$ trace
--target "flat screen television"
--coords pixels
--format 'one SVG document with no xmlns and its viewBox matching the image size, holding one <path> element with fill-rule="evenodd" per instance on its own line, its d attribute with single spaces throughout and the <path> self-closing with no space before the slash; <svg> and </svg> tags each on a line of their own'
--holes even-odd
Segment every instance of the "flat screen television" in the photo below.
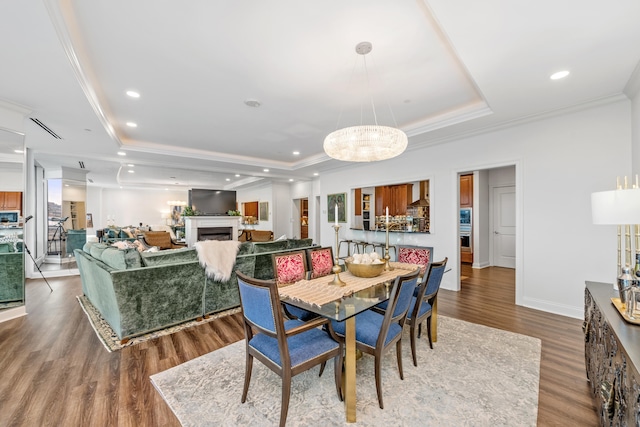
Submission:
<svg viewBox="0 0 640 427">
<path fill-rule="evenodd" d="M 196 189 L 191 189 L 189 192 L 189 205 L 200 215 L 210 215 L 214 216 L 219 215 L 227 215 L 227 211 L 232 210 L 236 210 L 236 191 L 226 190 Z"/>
</svg>

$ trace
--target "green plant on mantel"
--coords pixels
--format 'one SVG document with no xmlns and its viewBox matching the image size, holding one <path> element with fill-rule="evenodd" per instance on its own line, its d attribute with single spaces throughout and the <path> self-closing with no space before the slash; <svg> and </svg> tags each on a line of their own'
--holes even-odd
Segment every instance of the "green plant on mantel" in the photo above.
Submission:
<svg viewBox="0 0 640 427">
<path fill-rule="evenodd" d="M 197 214 L 197 211 L 195 210 L 190 206 L 185 206 L 182 211 L 182 215 L 185 216 L 193 216 Z"/>
<path fill-rule="evenodd" d="M 228 210 L 227 213 L 227 215 L 232 216 L 240 216 L 241 214 L 242 213 L 238 210 Z"/>
</svg>

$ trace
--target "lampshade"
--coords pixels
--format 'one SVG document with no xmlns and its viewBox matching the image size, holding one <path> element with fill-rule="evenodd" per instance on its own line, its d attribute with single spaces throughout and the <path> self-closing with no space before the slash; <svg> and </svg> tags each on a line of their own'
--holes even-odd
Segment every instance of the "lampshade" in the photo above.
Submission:
<svg viewBox="0 0 640 427">
<path fill-rule="evenodd" d="M 592 201 L 592 219 L 594 224 L 610 224 L 617 225 L 640 224 L 640 189 L 625 189 L 592 193 L 591 197 Z"/>
<path fill-rule="evenodd" d="M 362 162 L 379 161 L 395 157 L 402 153 L 407 147 L 408 141 L 407 135 L 402 131 L 392 127 L 373 125 L 364 125 L 349 127 L 337 130 L 328 135 L 324 141 L 324 150 L 332 158 L 345 161 Z"/>
<path fill-rule="evenodd" d="M 354 126 L 339 129 L 331 133 L 325 138 L 323 147 L 326 154 L 335 159 L 339 160 L 357 162 L 365 162 L 378 161 L 393 158 L 404 152 L 408 143 L 407 135 L 399 129 L 391 127 L 378 125 L 373 97 L 371 97 L 371 105 L 373 110 L 374 124 Z M 365 55 L 371 52 L 372 44 L 368 42 L 362 42 L 357 45 L 355 50 L 363 58 L 364 70 L 368 80 Z"/>
</svg>

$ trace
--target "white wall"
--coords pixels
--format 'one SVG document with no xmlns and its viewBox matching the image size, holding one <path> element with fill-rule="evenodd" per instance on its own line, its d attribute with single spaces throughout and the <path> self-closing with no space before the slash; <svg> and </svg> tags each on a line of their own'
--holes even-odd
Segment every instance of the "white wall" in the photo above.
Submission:
<svg viewBox="0 0 640 427">
<path fill-rule="evenodd" d="M 443 288 L 459 289 L 459 256 L 457 199 L 458 172 L 512 165 L 516 165 L 517 259 L 516 282 L 516 303 L 535 308 L 579 318 L 583 316 L 584 280 L 614 281 L 616 273 L 616 236 L 614 227 L 592 225 L 590 210 L 590 193 L 611 188 L 616 176 L 629 174 L 631 170 L 631 107 L 628 99 L 614 102 L 464 138 L 455 141 L 407 152 L 397 158 L 372 164 L 356 165 L 321 176 L 321 208 L 326 216 L 326 195 L 366 186 L 431 179 L 431 199 L 432 231 L 429 235 L 411 234 L 395 234 L 390 242 L 434 246 L 434 259 L 449 257 L 450 272 L 443 278 Z M 333 244 L 334 231 L 329 224 L 321 224 L 321 245 Z M 364 237 L 358 232 L 341 229 L 341 236 Z M 368 234 L 368 239 L 382 241 L 385 237 Z"/>
<path fill-rule="evenodd" d="M 135 189 L 114 189 L 108 188 L 102 189 L 102 198 L 96 197 L 99 190 L 93 187 L 89 187 L 87 201 L 87 212 L 92 213 L 94 221 L 94 228 L 102 228 L 107 226 L 107 219 L 112 218 L 117 226 L 136 225 L 140 223 L 147 225 L 165 224 L 166 220 L 163 215 L 171 211 L 167 201 L 177 200 L 188 201 L 188 193 L 184 191 L 171 191 L 148 189 L 143 190 Z"/>
<path fill-rule="evenodd" d="M 24 192 L 23 164 L 19 163 L 0 162 L 0 175 L 1 191 L 17 191 Z"/>
<path fill-rule="evenodd" d="M 258 202 L 269 202 L 269 220 L 267 221 L 262 220 L 254 226 L 254 229 L 259 230 L 271 230 L 275 232 L 273 229 L 273 210 L 272 192 L 273 192 L 271 183 L 261 183 L 252 187 L 240 189 L 236 189 L 236 199 L 240 210 L 242 210 L 242 203 L 259 201 Z"/>
<path fill-rule="evenodd" d="M 490 241 L 492 234 L 490 229 L 489 212 L 490 210 L 489 199 L 490 176 L 495 169 L 489 170 L 474 171 L 473 218 L 473 225 L 472 229 L 473 235 L 473 268 L 483 268 L 490 265 Z M 515 175 L 515 169 L 511 167 L 514 172 Z"/>
</svg>

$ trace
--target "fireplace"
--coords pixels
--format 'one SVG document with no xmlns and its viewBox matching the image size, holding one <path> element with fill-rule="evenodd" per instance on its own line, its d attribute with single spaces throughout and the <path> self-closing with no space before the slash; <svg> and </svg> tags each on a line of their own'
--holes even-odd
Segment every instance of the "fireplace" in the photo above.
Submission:
<svg viewBox="0 0 640 427">
<path fill-rule="evenodd" d="M 233 240 L 233 227 L 199 227 L 197 230 L 197 241 L 208 240 Z"/>
<path fill-rule="evenodd" d="M 196 242 L 200 240 L 238 240 L 238 232 L 240 216 L 185 216 L 185 240 L 189 247 L 193 247 Z"/>
</svg>

